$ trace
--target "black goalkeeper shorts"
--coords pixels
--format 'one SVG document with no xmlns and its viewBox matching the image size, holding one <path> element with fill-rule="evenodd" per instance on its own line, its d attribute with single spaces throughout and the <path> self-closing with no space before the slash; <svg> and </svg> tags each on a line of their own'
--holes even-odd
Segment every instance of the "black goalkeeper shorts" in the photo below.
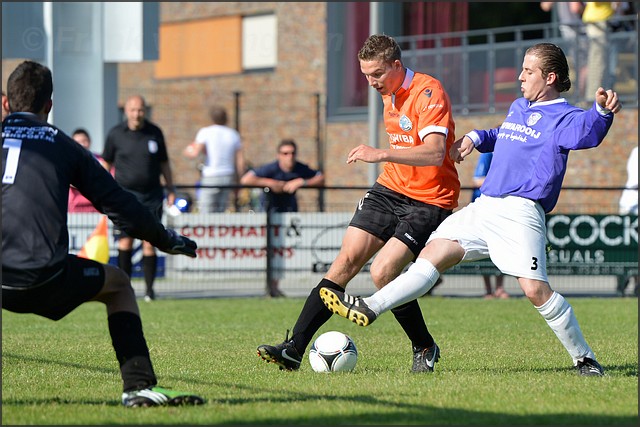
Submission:
<svg viewBox="0 0 640 427">
<path fill-rule="evenodd" d="M 41 281 L 27 286 L 13 285 L 5 282 L 5 274 L 3 274 L 2 297 L 2 308 L 17 313 L 33 313 L 54 320 L 58 320 L 64 317 L 80 305 L 93 299 L 100 291 L 104 285 L 105 277 L 104 266 L 100 263 L 89 259 L 79 258 L 74 255 L 68 255 L 60 268 Z"/>
</svg>

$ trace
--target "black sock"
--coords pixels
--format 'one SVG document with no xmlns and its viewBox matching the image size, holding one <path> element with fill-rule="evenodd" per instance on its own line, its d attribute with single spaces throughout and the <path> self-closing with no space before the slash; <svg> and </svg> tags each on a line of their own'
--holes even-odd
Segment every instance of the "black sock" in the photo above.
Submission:
<svg viewBox="0 0 640 427">
<path fill-rule="evenodd" d="M 319 292 L 321 286 L 340 291 L 344 291 L 344 288 L 327 279 L 323 278 L 317 286 L 312 290 L 307 298 L 302 310 L 293 329 L 293 334 L 291 338 L 294 340 L 295 346 L 301 356 L 302 356 L 317 330 L 330 319 L 333 313 L 327 309 L 320 297 Z"/>
<path fill-rule="evenodd" d="M 424 320 L 419 304 L 417 300 L 413 300 L 391 310 L 399 324 L 400 324 L 412 343 L 412 347 L 429 347 L 433 346 L 434 340 L 429 331 Z"/>
<path fill-rule="evenodd" d="M 157 269 L 157 255 L 151 256 L 143 256 L 142 260 L 142 264 L 144 276 L 146 287 L 146 294 L 151 295 L 153 291 L 153 286 L 156 275 Z"/>
<path fill-rule="evenodd" d="M 118 267 L 126 273 L 130 278 L 132 275 L 132 250 L 118 250 Z"/>
<path fill-rule="evenodd" d="M 108 326 L 116 356 L 120 366 L 121 375 L 123 380 L 123 392 L 141 389 L 158 384 L 152 365 L 147 344 L 143 334 L 141 318 L 132 312 L 118 312 L 108 316 Z"/>
</svg>

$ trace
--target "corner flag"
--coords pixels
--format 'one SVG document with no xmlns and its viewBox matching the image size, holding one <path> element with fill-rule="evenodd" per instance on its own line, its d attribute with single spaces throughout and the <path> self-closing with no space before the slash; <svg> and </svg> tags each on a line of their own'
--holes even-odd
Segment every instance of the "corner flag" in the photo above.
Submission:
<svg viewBox="0 0 640 427">
<path fill-rule="evenodd" d="M 103 215 L 92 233 L 89 237 L 80 251 L 77 255 L 79 257 L 90 259 L 106 264 L 109 262 L 109 251 L 107 230 L 108 226 L 107 221 L 107 216 Z"/>
</svg>

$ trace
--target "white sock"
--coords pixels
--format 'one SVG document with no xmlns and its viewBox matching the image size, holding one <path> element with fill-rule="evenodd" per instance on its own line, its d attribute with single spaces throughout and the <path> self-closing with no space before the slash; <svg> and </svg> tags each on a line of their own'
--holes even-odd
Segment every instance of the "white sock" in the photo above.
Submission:
<svg viewBox="0 0 640 427">
<path fill-rule="evenodd" d="M 541 306 L 536 308 L 554 332 L 562 344 L 572 357 L 574 364 L 586 357 L 596 360 L 593 352 L 584 338 L 571 306 L 560 293 L 554 292 L 549 300 Z"/>
<path fill-rule="evenodd" d="M 364 302 L 378 315 L 384 312 L 420 297 L 430 290 L 438 279 L 440 274 L 434 266 L 427 260 L 419 257 L 414 264 L 410 267 L 406 273 L 402 274 L 369 297 L 364 298 Z"/>
</svg>

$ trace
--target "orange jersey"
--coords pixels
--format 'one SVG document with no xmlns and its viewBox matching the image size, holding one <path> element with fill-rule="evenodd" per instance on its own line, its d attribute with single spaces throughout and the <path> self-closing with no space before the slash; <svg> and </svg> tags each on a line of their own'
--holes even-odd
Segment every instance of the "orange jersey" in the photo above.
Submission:
<svg viewBox="0 0 640 427">
<path fill-rule="evenodd" d="M 423 166 L 419 167 L 390 162 L 385 163 L 383 171 L 376 181 L 386 187 L 416 200 L 446 209 L 453 209 L 458 206 L 460 184 L 455 164 L 448 155 L 450 149 L 455 140 L 455 126 L 452 116 L 450 100 L 439 81 L 428 75 L 408 70 L 402 86 L 394 95 L 383 96 L 384 108 L 384 121 L 390 144 L 392 149 L 403 149 L 421 145 L 425 136 L 434 132 L 446 135 L 446 147 L 445 158 L 441 166 Z"/>
</svg>

